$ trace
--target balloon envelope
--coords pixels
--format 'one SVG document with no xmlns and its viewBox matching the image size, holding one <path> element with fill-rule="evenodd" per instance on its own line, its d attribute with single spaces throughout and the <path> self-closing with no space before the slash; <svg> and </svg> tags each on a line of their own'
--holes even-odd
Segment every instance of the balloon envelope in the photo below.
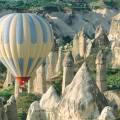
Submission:
<svg viewBox="0 0 120 120">
<path fill-rule="evenodd" d="M 5 16 L 0 19 L 0 59 L 3 63 L 11 72 L 14 76 L 19 78 L 22 77 L 26 78 L 25 77 L 29 78 L 31 75 L 37 68 L 41 63 L 43 58 L 45 58 L 48 54 L 51 49 L 52 46 L 53 34 L 51 27 L 43 18 L 34 14 L 24 13 L 13 13 L 15 14 L 10 14 Z"/>
</svg>

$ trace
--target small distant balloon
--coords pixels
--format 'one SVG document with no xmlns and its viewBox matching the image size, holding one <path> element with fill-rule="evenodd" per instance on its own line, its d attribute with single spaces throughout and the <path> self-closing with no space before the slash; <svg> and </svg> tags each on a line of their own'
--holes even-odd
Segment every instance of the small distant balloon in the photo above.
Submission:
<svg viewBox="0 0 120 120">
<path fill-rule="evenodd" d="M 30 78 L 33 72 L 39 67 L 42 62 L 43 59 L 47 56 L 50 51 L 52 47 L 53 41 L 53 32 L 51 27 L 47 21 L 40 16 L 34 15 L 36 14 L 24 13 L 15 13 L 13 14 L 9 14 L 5 16 L 3 16 L 0 20 L 0 59 L 3 64 L 7 67 L 16 78 L 19 81 L 20 85 L 24 85 L 26 81 Z"/>
</svg>

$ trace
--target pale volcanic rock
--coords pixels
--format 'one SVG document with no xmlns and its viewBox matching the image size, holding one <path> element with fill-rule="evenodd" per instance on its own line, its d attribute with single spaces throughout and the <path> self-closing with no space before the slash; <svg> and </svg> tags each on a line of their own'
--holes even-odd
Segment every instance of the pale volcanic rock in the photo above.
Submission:
<svg viewBox="0 0 120 120">
<path fill-rule="evenodd" d="M 97 55 L 96 60 L 95 64 L 96 62 L 96 83 L 100 91 L 102 92 L 107 90 L 107 86 L 106 73 L 106 55 L 104 51 L 102 50 L 100 50 Z"/>
<path fill-rule="evenodd" d="M 62 93 L 64 93 L 65 87 L 69 84 L 70 84 L 74 77 L 74 61 L 71 51 L 67 52 L 69 53 L 66 53 L 63 63 L 63 74 L 62 87 Z"/>
<path fill-rule="evenodd" d="M 10 87 L 9 86 L 14 84 L 15 79 L 12 74 L 11 74 L 9 70 L 7 70 L 7 73 L 5 81 L 3 85 L 4 88 Z"/>
<path fill-rule="evenodd" d="M 47 69 L 47 73 L 46 78 L 48 81 L 55 75 L 56 71 L 55 70 L 58 58 L 58 47 L 55 40 L 54 41 L 53 46 L 51 51 L 48 55 L 47 63 L 48 61 Z"/>
<path fill-rule="evenodd" d="M 120 13 L 118 14 L 112 18 L 112 20 L 109 32 L 109 36 L 108 36 L 111 41 L 120 41 L 120 29 L 119 31 L 120 25 Z"/>
<path fill-rule="evenodd" d="M 34 93 L 38 94 L 42 94 L 46 92 L 46 77 L 45 64 L 46 64 L 45 59 L 43 62 L 37 70 L 36 72 L 36 76 L 33 83 L 34 89 Z"/>
<path fill-rule="evenodd" d="M 45 110 L 51 110 L 57 107 L 58 104 L 60 100 L 60 98 L 57 94 L 55 89 L 52 85 L 45 94 L 44 93 L 40 101 L 40 107 Z"/>
<path fill-rule="evenodd" d="M 112 42 L 112 47 L 111 45 L 112 53 L 112 67 L 116 68 L 120 67 L 120 58 L 119 60 L 120 54 L 120 13 L 118 14 L 114 17 L 113 17 L 110 29 L 109 34 L 108 38 L 109 36 L 109 38 Z"/>
<path fill-rule="evenodd" d="M 40 101 L 40 107 L 42 110 L 42 116 L 43 120 L 56 120 L 56 114 L 57 116 L 56 111 L 56 106 L 57 108 L 59 101 L 60 103 L 60 98 L 57 94 L 55 89 L 52 85 L 45 94 L 44 93 Z"/>
<path fill-rule="evenodd" d="M 27 119 L 25 120 L 42 120 L 41 111 L 39 104 L 39 101 L 34 101 L 30 106 L 29 110 L 28 111 Z"/>
<path fill-rule="evenodd" d="M 120 109 L 120 91 L 114 90 L 110 90 L 105 92 L 104 93 L 105 97 L 109 100 L 110 104 L 114 104 L 112 106 L 118 107 L 116 108 Z M 116 105 L 117 105 L 118 106 L 116 106 Z"/>
<path fill-rule="evenodd" d="M 84 63 L 75 76 L 72 82 L 67 86 L 65 90 L 61 101 L 58 106 L 58 114 L 60 120 L 77 120 L 92 119 L 97 118 L 102 109 L 107 105 L 107 101 L 104 96 L 104 95 L 101 94 L 96 85 L 94 80 L 92 80 L 91 76 L 90 78 L 90 74 L 87 67 L 86 63 Z"/>
<path fill-rule="evenodd" d="M 113 113 L 113 109 L 111 107 L 107 106 L 102 110 L 102 111 L 100 115 L 97 120 L 115 120 L 115 117 Z"/>
</svg>

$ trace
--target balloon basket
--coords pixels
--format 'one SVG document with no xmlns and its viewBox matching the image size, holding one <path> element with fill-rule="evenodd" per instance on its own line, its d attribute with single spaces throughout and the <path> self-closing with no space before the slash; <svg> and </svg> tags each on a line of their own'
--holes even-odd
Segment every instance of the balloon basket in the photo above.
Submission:
<svg viewBox="0 0 120 120">
<path fill-rule="evenodd" d="M 18 82 L 21 88 L 24 87 L 25 83 L 29 81 L 28 80 L 31 78 L 29 77 L 16 77 L 16 79 Z"/>
</svg>

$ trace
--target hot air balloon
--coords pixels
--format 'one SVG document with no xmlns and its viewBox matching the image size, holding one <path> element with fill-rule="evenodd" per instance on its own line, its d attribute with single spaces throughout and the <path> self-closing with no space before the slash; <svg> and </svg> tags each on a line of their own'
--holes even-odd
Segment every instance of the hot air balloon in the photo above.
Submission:
<svg viewBox="0 0 120 120">
<path fill-rule="evenodd" d="M 21 86 L 29 79 L 34 71 L 39 67 L 42 62 L 43 59 L 47 56 L 51 49 L 53 41 L 53 34 L 51 26 L 50 27 L 49 23 L 40 16 L 34 15 L 36 14 L 24 13 L 12 13 L 14 14 L 9 14 L 5 16 L 3 16 L 0 20 L 0 59 L 3 64 L 7 67 L 16 78 Z"/>
</svg>

